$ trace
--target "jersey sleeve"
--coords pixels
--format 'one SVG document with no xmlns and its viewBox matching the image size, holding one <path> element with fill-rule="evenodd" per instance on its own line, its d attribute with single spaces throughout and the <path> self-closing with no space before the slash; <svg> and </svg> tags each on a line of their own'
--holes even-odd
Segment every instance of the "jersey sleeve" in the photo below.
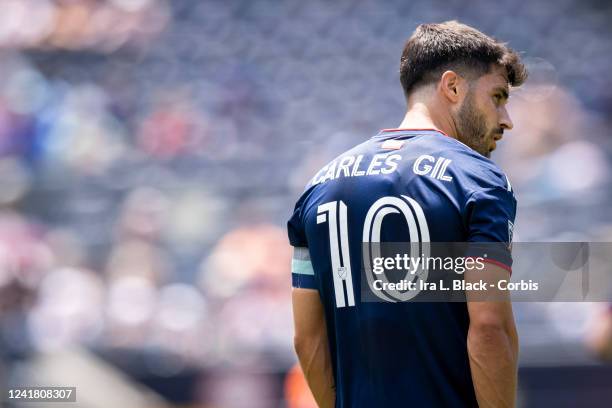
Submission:
<svg viewBox="0 0 612 408">
<path fill-rule="evenodd" d="M 293 255 L 291 265 L 292 285 L 295 288 L 317 289 L 314 272 L 311 260 L 303 222 L 302 210 L 303 198 L 296 205 L 293 214 L 287 224 L 289 241 L 293 249 Z"/>
<path fill-rule="evenodd" d="M 512 261 L 511 248 L 516 210 L 516 200 L 506 177 L 502 176 L 490 178 L 483 183 L 481 178 L 481 185 L 469 195 L 466 205 L 466 215 L 468 250 L 468 256 L 476 256 L 483 257 L 485 262 L 493 263 L 511 272 Z"/>
</svg>

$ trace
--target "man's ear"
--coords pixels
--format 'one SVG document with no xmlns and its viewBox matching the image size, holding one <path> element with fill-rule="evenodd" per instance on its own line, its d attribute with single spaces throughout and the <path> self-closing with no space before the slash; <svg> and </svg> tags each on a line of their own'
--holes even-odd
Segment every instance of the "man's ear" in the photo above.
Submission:
<svg viewBox="0 0 612 408">
<path fill-rule="evenodd" d="M 453 104 L 457 103 L 462 100 L 465 86 L 465 80 L 461 77 L 454 71 L 450 70 L 446 70 L 442 75 L 440 80 L 438 89 L 441 93 L 449 102 Z"/>
</svg>

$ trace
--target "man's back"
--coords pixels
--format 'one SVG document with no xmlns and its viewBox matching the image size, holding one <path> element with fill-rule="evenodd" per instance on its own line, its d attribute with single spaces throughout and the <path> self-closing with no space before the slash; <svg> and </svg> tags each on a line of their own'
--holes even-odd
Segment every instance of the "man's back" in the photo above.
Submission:
<svg viewBox="0 0 612 408">
<path fill-rule="evenodd" d="M 362 286 L 362 256 L 363 242 L 458 242 L 479 241 L 508 242 L 510 227 L 514 220 L 516 204 L 508 181 L 495 165 L 460 142 L 434 130 L 387 130 L 341 155 L 317 173 L 298 202 L 289 224 L 290 242 L 296 249 L 293 271 L 293 286 L 318 290 L 324 307 L 331 358 L 336 384 L 336 407 L 407 406 L 477 406 L 467 351 L 469 318 L 466 303 L 422 302 L 362 302 L 361 294 L 369 289 Z M 509 253 L 492 260 L 510 267 Z"/>
</svg>

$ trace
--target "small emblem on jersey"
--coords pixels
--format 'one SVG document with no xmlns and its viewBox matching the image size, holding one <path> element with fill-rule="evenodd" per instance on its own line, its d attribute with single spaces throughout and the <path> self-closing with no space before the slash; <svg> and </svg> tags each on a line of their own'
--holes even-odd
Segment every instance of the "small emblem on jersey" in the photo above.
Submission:
<svg viewBox="0 0 612 408">
<path fill-rule="evenodd" d="M 387 150 L 399 150 L 404 145 L 404 141 L 402 140 L 398 140 L 390 139 L 392 140 L 387 140 L 382 143 L 381 148 Z"/>
<path fill-rule="evenodd" d="M 511 251 L 512 248 L 513 236 L 514 225 L 509 219 L 508 222 L 508 247 Z"/>
<path fill-rule="evenodd" d="M 424 176 L 429 175 L 430 177 L 445 181 L 452 181 L 452 177 L 445 174 L 452 160 L 440 156 L 438 158 L 428 155 L 421 155 L 415 160 L 413 167 L 413 172 L 418 175 Z"/>
<path fill-rule="evenodd" d="M 337 272 L 338 276 L 342 279 L 345 279 L 347 275 L 347 271 L 346 267 L 341 266 L 337 268 Z"/>
</svg>

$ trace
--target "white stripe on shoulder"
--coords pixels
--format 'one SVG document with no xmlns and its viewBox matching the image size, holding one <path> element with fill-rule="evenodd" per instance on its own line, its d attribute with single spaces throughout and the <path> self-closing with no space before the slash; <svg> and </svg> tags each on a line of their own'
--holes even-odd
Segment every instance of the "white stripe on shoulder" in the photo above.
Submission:
<svg viewBox="0 0 612 408">
<path fill-rule="evenodd" d="M 302 260 L 310 260 L 310 256 L 308 247 L 294 247 L 293 250 L 293 259 Z"/>
<path fill-rule="evenodd" d="M 293 255 L 292 259 L 291 272 L 296 274 L 307 275 L 314 275 L 314 270 L 312 265 L 310 256 L 309 251 L 307 247 L 294 247 Z"/>
</svg>

